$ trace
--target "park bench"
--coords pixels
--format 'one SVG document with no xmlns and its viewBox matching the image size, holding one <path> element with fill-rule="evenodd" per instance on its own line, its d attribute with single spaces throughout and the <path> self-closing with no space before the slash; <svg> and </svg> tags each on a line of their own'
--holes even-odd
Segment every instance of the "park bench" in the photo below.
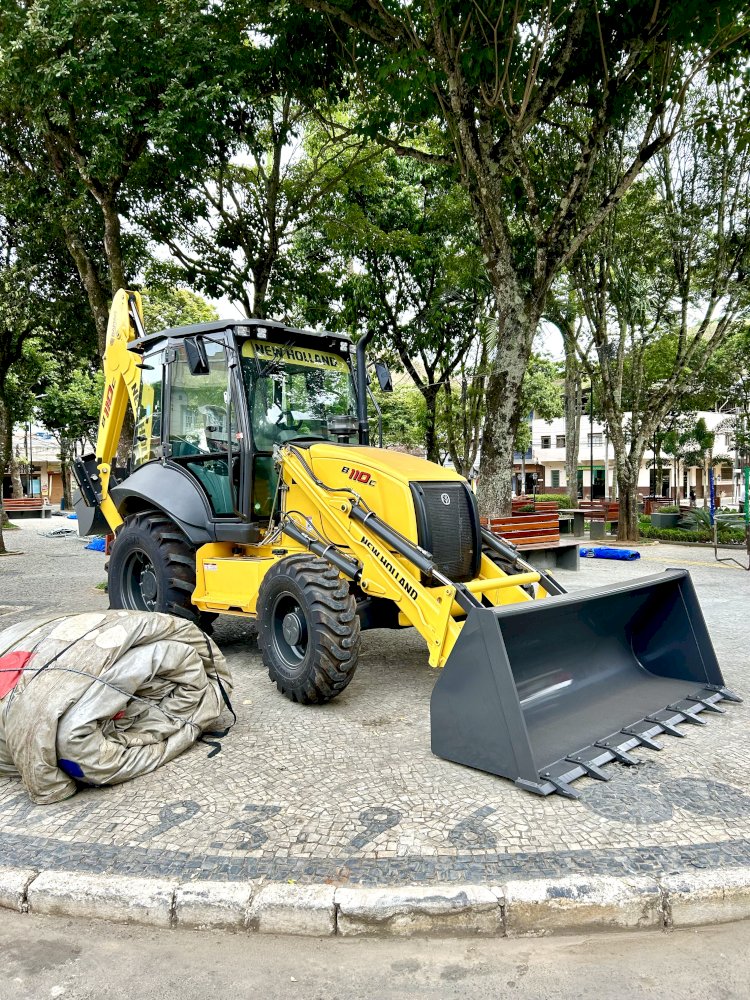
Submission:
<svg viewBox="0 0 750 1000">
<path fill-rule="evenodd" d="M 483 523 L 493 533 L 513 543 L 530 563 L 540 569 L 557 567 L 567 569 L 579 569 L 579 558 L 578 543 L 574 540 L 560 539 L 560 522 L 555 504 L 555 512 L 527 514 L 516 513 L 509 517 L 483 519 Z"/>
<path fill-rule="evenodd" d="M 616 530 L 619 519 L 619 503 L 602 500 L 597 501 L 579 501 L 579 509 L 584 511 L 586 517 L 590 522 L 590 534 L 591 538 L 604 537 L 607 522 L 612 524 L 612 530 Z"/>
<path fill-rule="evenodd" d="M 30 517 L 40 516 L 45 517 L 51 517 L 51 507 L 44 498 L 34 497 L 27 498 L 3 498 L 3 504 L 5 511 L 9 518 Z"/>
</svg>

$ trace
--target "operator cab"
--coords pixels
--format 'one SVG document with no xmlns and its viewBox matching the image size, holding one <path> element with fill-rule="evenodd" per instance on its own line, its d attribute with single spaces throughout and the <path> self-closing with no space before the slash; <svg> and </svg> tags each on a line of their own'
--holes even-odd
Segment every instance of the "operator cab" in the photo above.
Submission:
<svg viewBox="0 0 750 1000">
<path fill-rule="evenodd" d="M 215 520 L 266 521 L 272 514 L 277 478 L 273 457 L 273 448 L 294 440 L 302 446 L 315 441 L 359 442 L 360 418 L 351 359 L 353 348 L 348 336 L 293 329 L 271 321 L 237 320 L 173 329 L 132 342 L 131 349 L 142 353 L 142 375 L 131 472 L 150 462 L 179 467 L 197 481 Z"/>
</svg>

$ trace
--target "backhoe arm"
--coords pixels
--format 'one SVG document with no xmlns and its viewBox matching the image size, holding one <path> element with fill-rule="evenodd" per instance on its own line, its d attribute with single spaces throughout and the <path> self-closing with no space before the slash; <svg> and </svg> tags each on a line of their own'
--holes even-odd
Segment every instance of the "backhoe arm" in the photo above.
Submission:
<svg viewBox="0 0 750 1000">
<path fill-rule="evenodd" d="M 128 345 L 136 338 L 144 335 L 141 300 L 140 293 L 121 289 L 114 296 L 110 311 L 104 360 L 104 389 L 97 436 L 95 458 L 76 462 L 76 478 L 87 506 L 98 506 L 113 532 L 123 521 L 109 495 L 110 478 L 129 404 L 135 417 L 137 410 L 140 379 L 139 356 L 128 349 Z"/>
</svg>

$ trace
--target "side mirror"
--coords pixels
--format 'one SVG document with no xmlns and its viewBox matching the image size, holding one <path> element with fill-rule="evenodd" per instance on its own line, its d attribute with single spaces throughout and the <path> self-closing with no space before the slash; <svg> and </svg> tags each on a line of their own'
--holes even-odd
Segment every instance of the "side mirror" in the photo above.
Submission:
<svg viewBox="0 0 750 1000">
<path fill-rule="evenodd" d="M 186 338 L 184 342 L 187 360 L 189 369 L 192 375 L 205 375 L 209 374 L 209 364 L 204 340 L 201 335 L 191 338 Z"/>
<path fill-rule="evenodd" d="M 393 392 L 393 385 L 391 373 L 387 365 L 383 362 L 379 361 L 375 361 L 374 364 L 376 375 L 381 391 L 388 392 Z"/>
</svg>

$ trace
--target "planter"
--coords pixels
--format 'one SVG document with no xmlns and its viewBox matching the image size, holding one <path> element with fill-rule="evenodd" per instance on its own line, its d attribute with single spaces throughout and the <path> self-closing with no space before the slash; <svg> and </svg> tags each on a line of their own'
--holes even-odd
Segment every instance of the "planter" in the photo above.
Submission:
<svg viewBox="0 0 750 1000">
<path fill-rule="evenodd" d="M 677 528 L 681 516 L 680 512 L 670 513 L 655 512 L 650 515 L 652 525 L 656 528 L 662 529 Z"/>
</svg>

